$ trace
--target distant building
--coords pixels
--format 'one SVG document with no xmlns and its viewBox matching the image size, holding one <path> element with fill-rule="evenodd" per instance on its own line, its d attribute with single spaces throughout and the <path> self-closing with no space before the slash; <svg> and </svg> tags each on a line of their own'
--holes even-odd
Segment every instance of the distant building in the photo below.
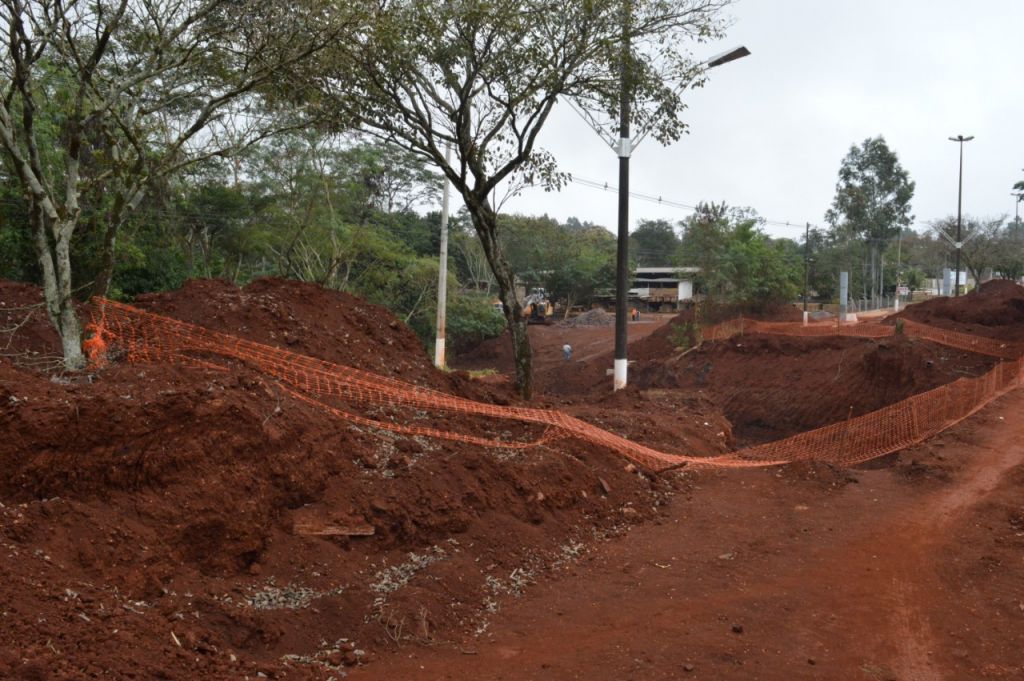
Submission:
<svg viewBox="0 0 1024 681">
<path fill-rule="evenodd" d="M 630 298 L 635 298 L 647 305 L 648 309 L 675 309 L 679 303 L 693 298 L 693 283 L 695 276 L 700 270 L 696 267 L 637 267 L 629 291 Z"/>
</svg>

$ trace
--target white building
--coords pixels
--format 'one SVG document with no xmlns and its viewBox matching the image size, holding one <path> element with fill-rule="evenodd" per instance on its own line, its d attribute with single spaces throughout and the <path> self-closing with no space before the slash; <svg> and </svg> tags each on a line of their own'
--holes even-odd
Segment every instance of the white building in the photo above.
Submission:
<svg viewBox="0 0 1024 681">
<path fill-rule="evenodd" d="M 636 298 L 653 308 L 670 306 L 674 309 L 679 302 L 693 299 L 693 279 L 700 268 L 692 267 L 637 267 L 628 293 L 631 298 Z"/>
</svg>

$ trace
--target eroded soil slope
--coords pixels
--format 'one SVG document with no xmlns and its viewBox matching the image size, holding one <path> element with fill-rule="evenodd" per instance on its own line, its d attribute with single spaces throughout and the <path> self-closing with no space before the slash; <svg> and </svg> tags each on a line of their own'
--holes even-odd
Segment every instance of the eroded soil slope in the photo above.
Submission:
<svg viewBox="0 0 1024 681">
<path fill-rule="evenodd" d="M 1024 288 L 1008 280 L 993 280 L 984 283 L 977 289 L 959 297 L 940 297 L 908 306 L 896 316 L 942 328 L 1014 342 L 1024 341 Z"/>
<path fill-rule="evenodd" d="M 524 450 L 486 449 L 468 444 L 404 437 L 354 426 L 289 396 L 277 383 L 243 366 L 229 365 L 226 372 L 163 365 L 119 363 L 84 376 L 47 375 L 31 369 L 35 358 L 55 355 L 55 339 L 38 309 L 14 335 L 15 354 L 0 363 L 0 595 L 5 615 L 0 621 L 0 678 L 108 678 L 239 679 L 261 672 L 270 677 L 327 678 L 403 640 L 428 641 L 485 627 L 502 603 L 576 556 L 585 545 L 659 512 L 669 497 L 688 486 L 686 475 L 650 479 L 611 454 L 564 440 Z M 292 282 L 265 279 L 241 290 L 224 282 L 194 281 L 181 291 L 143 297 L 138 304 L 153 312 L 484 401 L 515 402 L 510 389 L 436 371 L 410 331 L 384 310 L 342 294 Z M 727 427 L 708 403 L 693 402 L 686 418 L 668 426 L 643 421 L 644 406 L 592 401 L 578 410 L 623 434 L 670 442 L 685 433 L 691 449 L 709 454 L 725 450 Z M 40 294 L 31 287 L 0 283 L 0 322 L 23 319 Z M 481 432 L 479 421 L 432 417 L 431 422 L 459 432 Z M 507 422 L 503 437 L 530 440 L 530 430 Z"/>
</svg>

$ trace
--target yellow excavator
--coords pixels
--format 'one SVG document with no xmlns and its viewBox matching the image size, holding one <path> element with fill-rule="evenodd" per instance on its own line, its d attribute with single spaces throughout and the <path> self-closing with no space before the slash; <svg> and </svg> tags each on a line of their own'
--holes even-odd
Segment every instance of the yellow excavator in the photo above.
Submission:
<svg viewBox="0 0 1024 681">
<path fill-rule="evenodd" d="M 553 320 L 554 308 L 545 289 L 541 288 L 536 288 L 524 299 L 523 306 L 523 316 L 527 318 L 528 323 L 539 324 L 551 324 Z"/>
</svg>

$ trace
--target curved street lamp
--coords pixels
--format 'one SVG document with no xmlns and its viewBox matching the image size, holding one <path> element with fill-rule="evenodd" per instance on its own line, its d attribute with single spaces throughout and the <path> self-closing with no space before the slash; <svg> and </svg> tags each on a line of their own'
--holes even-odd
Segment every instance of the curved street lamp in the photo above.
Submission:
<svg viewBox="0 0 1024 681">
<path fill-rule="evenodd" d="M 958 199 L 957 228 L 957 232 L 955 244 L 956 255 L 955 260 L 955 297 L 959 296 L 960 290 L 960 282 L 961 252 L 963 243 L 961 238 L 962 216 L 962 189 L 963 167 L 963 143 L 973 140 L 975 136 L 969 136 L 959 135 L 955 137 L 948 137 L 949 140 L 960 144 L 959 180 Z"/>
</svg>

